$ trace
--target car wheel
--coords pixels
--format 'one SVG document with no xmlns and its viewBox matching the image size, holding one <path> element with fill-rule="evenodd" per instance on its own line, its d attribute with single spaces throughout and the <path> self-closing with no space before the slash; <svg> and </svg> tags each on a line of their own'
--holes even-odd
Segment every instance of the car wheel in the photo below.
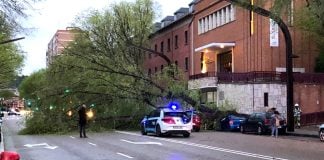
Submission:
<svg viewBox="0 0 324 160">
<path fill-rule="evenodd" d="M 240 131 L 241 133 L 245 133 L 245 130 L 243 126 L 240 126 Z"/>
<path fill-rule="evenodd" d="M 158 136 L 158 137 L 162 136 L 161 129 L 159 125 L 157 125 L 156 128 L 156 136 Z"/>
<path fill-rule="evenodd" d="M 184 133 L 183 136 L 187 138 L 190 137 L 190 133 Z"/>
<path fill-rule="evenodd" d="M 324 129 L 321 129 L 319 133 L 320 140 L 323 142 L 324 142 Z"/>
<path fill-rule="evenodd" d="M 262 134 L 262 127 L 260 126 L 258 126 L 257 130 L 257 134 L 260 135 Z"/>
<path fill-rule="evenodd" d="M 145 128 L 144 126 L 141 126 L 141 134 L 143 135 L 147 135 L 147 131 L 146 133 Z"/>
</svg>

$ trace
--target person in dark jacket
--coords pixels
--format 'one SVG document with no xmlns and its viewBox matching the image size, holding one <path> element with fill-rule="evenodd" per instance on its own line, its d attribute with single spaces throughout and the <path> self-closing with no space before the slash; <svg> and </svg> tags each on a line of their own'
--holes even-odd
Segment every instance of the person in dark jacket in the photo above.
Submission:
<svg viewBox="0 0 324 160">
<path fill-rule="evenodd" d="M 86 105 L 84 103 L 80 108 L 78 112 L 79 116 L 79 124 L 80 134 L 80 138 L 87 138 L 85 130 L 85 128 L 87 121 L 86 109 Z"/>
</svg>

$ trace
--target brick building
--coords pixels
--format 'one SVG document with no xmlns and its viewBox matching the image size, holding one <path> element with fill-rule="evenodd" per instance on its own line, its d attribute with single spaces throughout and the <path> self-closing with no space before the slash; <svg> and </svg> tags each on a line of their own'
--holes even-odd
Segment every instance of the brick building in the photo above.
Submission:
<svg viewBox="0 0 324 160">
<path fill-rule="evenodd" d="M 219 105 L 229 104 L 239 112 L 248 113 L 256 111 L 264 111 L 271 107 L 275 107 L 282 113 L 286 113 L 286 80 L 285 76 L 286 66 L 286 58 L 285 43 L 283 35 L 277 24 L 268 18 L 256 14 L 242 8 L 221 0 L 194 0 L 189 6 L 189 13 L 180 19 L 173 20 L 169 16 L 160 22 L 165 24 L 151 36 L 152 44 L 152 48 L 165 54 L 189 75 L 188 86 L 189 89 L 199 89 L 203 92 L 201 99 L 203 103 L 215 103 Z M 293 46 L 293 52 L 298 58 L 293 59 L 293 71 L 300 76 L 305 75 L 301 73 L 314 73 L 315 59 L 318 54 L 315 44 L 309 34 L 294 27 L 292 14 L 296 8 L 304 2 L 295 0 L 290 4 L 289 8 L 284 14 L 283 19 L 288 26 L 291 34 Z M 299 103 L 304 111 L 309 113 L 319 111 L 324 111 L 324 101 L 323 82 L 317 83 L 295 80 L 294 103 Z M 154 73 L 160 70 L 165 62 L 159 57 L 150 56 L 145 63 L 149 73 Z M 310 92 L 317 93 L 311 100 L 302 96 Z M 268 9 L 271 4 L 265 4 L 264 7 Z M 169 42 L 172 48 L 169 50 Z M 186 33 L 189 38 L 185 38 Z"/>
<path fill-rule="evenodd" d="M 175 64 L 185 71 L 186 77 L 189 78 L 189 54 L 191 47 L 190 43 L 191 38 L 189 30 L 189 24 L 192 20 L 192 16 L 189 12 L 189 8 L 181 8 L 175 12 L 173 16 L 168 16 L 163 19 L 160 23 L 156 23 L 156 31 L 149 37 L 152 39 L 151 48 L 156 51 L 164 54 Z M 161 71 L 167 64 L 162 58 L 157 56 L 158 55 L 149 54 L 145 62 L 145 67 L 149 73 L 147 74 L 152 74 Z"/>
<path fill-rule="evenodd" d="M 46 54 L 46 64 L 47 66 L 53 62 L 54 57 L 60 54 L 65 47 L 67 47 L 68 43 L 72 42 L 76 33 L 75 30 L 76 32 L 75 28 L 68 27 L 64 30 L 57 30 L 56 32 L 48 44 L 48 48 Z"/>
</svg>

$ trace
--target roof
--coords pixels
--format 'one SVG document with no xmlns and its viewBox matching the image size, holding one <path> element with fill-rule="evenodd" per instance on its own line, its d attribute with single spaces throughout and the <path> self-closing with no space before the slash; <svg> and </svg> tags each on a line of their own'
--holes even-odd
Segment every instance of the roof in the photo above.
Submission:
<svg viewBox="0 0 324 160">
<path fill-rule="evenodd" d="M 193 0 L 193 1 L 189 3 L 189 6 L 194 4 L 199 0 Z"/>
<path fill-rule="evenodd" d="M 165 17 L 165 18 L 161 20 L 161 22 L 168 21 L 174 21 L 174 16 L 169 16 Z"/>
<path fill-rule="evenodd" d="M 181 13 L 186 13 L 184 14 L 189 13 L 189 8 L 180 7 L 182 8 L 178 9 L 175 13 L 174 11 L 174 14 Z"/>
<path fill-rule="evenodd" d="M 183 21 L 188 18 L 191 18 L 193 15 L 189 13 L 187 14 L 186 14 L 180 18 L 175 21 L 173 21 L 169 24 L 163 27 L 162 27 L 154 32 L 149 36 L 150 38 L 155 35 L 155 34 L 160 33 L 170 28 L 171 27 L 172 27 Z"/>
</svg>

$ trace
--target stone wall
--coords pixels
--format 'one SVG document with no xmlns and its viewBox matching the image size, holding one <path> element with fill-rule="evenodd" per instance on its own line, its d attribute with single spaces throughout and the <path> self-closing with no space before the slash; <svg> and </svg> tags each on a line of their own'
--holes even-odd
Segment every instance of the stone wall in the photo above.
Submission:
<svg viewBox="0 0 324 160">
<path fill-rule="evenodd" d="M 204 77 L 206 78 L 202 78 L 193 80 L 189 80 L 188 83 L 188 88 L 189 90 L 194 89 L 198 89 L 212 87 L 216 87 L 217 85 L 217 78 L 215 77 Z"/>
<path fill-rule="evenodd" d="M 218 84 L 218 90 L 217 94 L 218 100 L 218 107 L 225 103 L 228 103 L 235 108 L 238 112 L 242 113 L 246 113 L 248 114 L 253 112 L 264 111 L 268 110 L 270 108 L 275 107 L 282 115 L 286 116 L 287 109 L 286 104 L 286 84 Z M 268 106 L 264 106 L 264 93 L 268 93 Z"/>
</svg>

